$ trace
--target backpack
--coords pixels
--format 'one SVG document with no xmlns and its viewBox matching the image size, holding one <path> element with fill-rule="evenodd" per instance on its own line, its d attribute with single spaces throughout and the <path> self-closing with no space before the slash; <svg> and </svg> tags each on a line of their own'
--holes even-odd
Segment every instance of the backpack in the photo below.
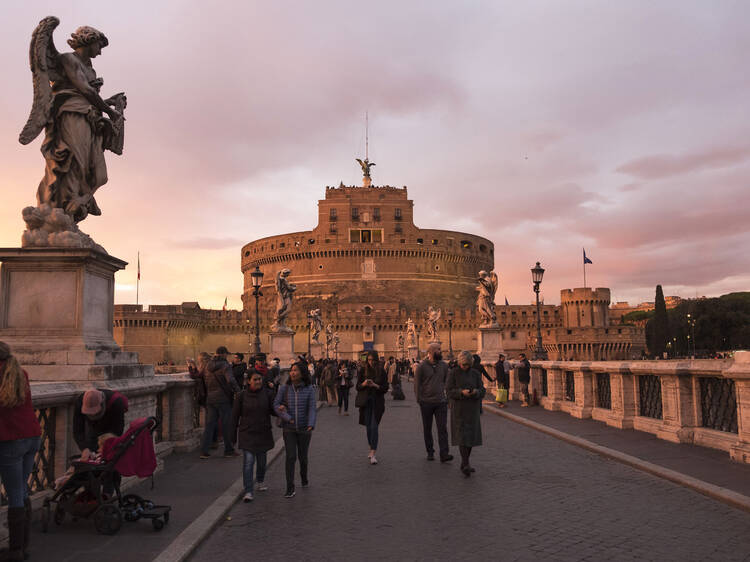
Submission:
<svg viewBox="0 0 750 562">
<path fill-rule="evenodd" d="M 118 399 L 122 400 L 124 408 L 123 412 L 127 412 L 129 408 L 129 402 L 127 397 L 123 394 L 117 391 L 113 391 L 112 395 L 107 402 L 106 407 L 109 408 L 113 405 L 116 400 Z"/>
</svg>

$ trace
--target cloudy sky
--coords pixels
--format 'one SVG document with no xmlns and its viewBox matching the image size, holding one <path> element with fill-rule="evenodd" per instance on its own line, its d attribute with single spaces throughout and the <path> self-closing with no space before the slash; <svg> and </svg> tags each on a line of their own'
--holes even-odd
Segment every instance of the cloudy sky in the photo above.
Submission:
<svg viewBox="0 0 750 562">
<path fill-rule="evenodd" d="M 2 5 L 3 90 L 0 99 L 0 245 L 20 245 L 22 207 L 33 203 L 43 168 L 39 139 L 25 148 L 16 141 L 32 103 L 28 53 L 30 34 L 42 16 L 60 17 L 54 42 L 61 51 L 70 32 L 80 25 L 94 25 L 108 36 L 110 44 L 94 62 L 106 96 L 124 90 L 128 96 L 126 144 L 122 158 L 107 152 L 110 181 L 96 194 L 103 216 L 89 218 L 80 226 L 112 254 L 132 264 L 117 276 L 116 302 L 135 302 L 135 256 L 141 252 L 141 303 L 199 301 L 203 307 L 241 307 L 240 245 L 263 236 L 313 228 L 325 185 L 360 184 L 361 173 L 353 158 L 364 155 L 364 112 L 370 115 L 370 154 L 375 184 L 408 185 L 418 227 L 464 230 L 493 240 L 502 294 L 513 304 L 531 302 L 530 268 L 538 259 L 547 269 L 542 289 L 547 302 L 559 302 L 559 289 L 582 286 L 582 247 L 595 263 L 587 268 L 589 285 L 611 287 L 613 300 L 653 300 L 654 286 L 661 282 L 666 294 L 711 296 L 750 288 L 750 114 L 747 101 L 750 90 L 750 3 L 681 1 L 407 2 L 318 1 L 306 2 L 8 2 Z"/>
</svg>

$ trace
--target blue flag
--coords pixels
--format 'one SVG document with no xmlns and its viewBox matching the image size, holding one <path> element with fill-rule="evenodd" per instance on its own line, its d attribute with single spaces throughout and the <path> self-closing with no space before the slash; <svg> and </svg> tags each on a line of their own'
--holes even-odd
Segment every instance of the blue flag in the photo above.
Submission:
<svg viewBox="0 0 750 562">
<path fill-rule="evenodd" d="M 506 295 L 505 300 L 505 306 L 508 306 L 509 305 L 508 300 Z"/>
<path fill-rule="evenodd" d="M 587 257 L 585 251 L 585 247 L 583 250 L 583 264 L 593 264 L 593 262 Z"/>
</svg>

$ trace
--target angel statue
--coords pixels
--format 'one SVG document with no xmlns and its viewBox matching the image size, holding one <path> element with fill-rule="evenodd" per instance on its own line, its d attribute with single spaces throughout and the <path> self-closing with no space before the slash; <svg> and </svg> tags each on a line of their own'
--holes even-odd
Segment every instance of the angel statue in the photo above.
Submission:
<svg viewBox="0 0 750 562">
<path fill-rule="evenodd" d="M 405 340 L 404 333 L 400 331 L 397 336 L 397 349 L 399 350 L 403 350 L 405 346 Z"/>
<path fill-rule="evenodd" d="M 330 322 L 325 329 L 326 353 L 326 357 L 328 357 L 328 352 L 332 347 L 334 336 L 333 326 Z"/>
<path fill-rule="evenodd" d="M 477 305 L 481 320 L 480 328 L 499 328 L 494 307 L 494 300 L 499 282 L 497 274 L 494 271 L 489 273 L 483 270 L 478 273 L 478 281 L 479 285 L 475 288 L 478 292 Z"/>
<path fill-rule="evenodd" d="M 359 164 L 361 166 L 364 178 L 371 178 L 370 171 L 371 167 L 377 165 L 373 162 L 369 162 L 368 157 L 363 160 L 357 158 L 356 160 Z"/>
<path fill-rule="evenodd" d="M 416 328 L 414 323 L 412 319 L 408 317 L 406 326 L 408 346 L 412 347 L 416 346 Z"/>
<path fill-rule="evenodd" d="M 334 333 L 332 337 L 333 345 L 333 352 L 334 358 L 338 358 L 338 347 L 340 343 L 340 337 L 338 333 L 336 333 L 338 332 Z"/>
<path fill-rule="evenodd" d="M 321 314 L 321 310 L 318 308 L 309 311 L 308 316 L 310 323 L 310 329 L 312 333 L 312 340 L 319 344 L 319 337 L 321 332 L 323 328 L 323 324 Z"/>
<path fill-rule="evenodd" d="M 68 216 L 66 230 L 79 233 L 76 224 L 90 215 L 100 215 L 101 211 L 94 197 L 96 190 L 107 182 L 107 171 L 104 157 L 104 149 L 122 155 L 124 139 L 124 110 L 128 100 L 123 92 L 106 99 L 99 95 L 104 80 L 97 76 L 91 62 L 108 44 L 108 38 L 95 28 L 87 26 L 79 27 L 67 42 L 74 52 L 60 53 L 55 48 L 52 35 L 59 22 L 58 18 L 51 16 L 43 19 L 31 35 L 30 58 L 34 95 L 30 116 L 19 137 L 20 144 L 26 145 L 35 139 L 44 128 L 46 134 L 40 149 L 46 161 L 45 173 L 37 192 L 37 208 L 30 207 L 23 211 L 29 231 L 63 231 L 59 224 L 66 221 L 60 212 Z M 24 239 L 24 244 L 35 245 L 56 244 L 51 235 L 49 240 Z"/>
<path fill-rule="evenodd" d="M 434 342 L 439 341 L 438 335 L 437 324 L 441 316 L 441 309 L 436 309 L 429 305 L 428 311 L 425 315 L 426 322 L 426 326 L 428 342 Z"/>
<path fill-rule="evenodd" d="M 290 313 L 293 294 L 296 290 L 296 286 L 287 280 L 291 272 L 289 269 L 285 268 L 276 273 L 277 306 L 275 319 L 270 331 L 274 333 L 288 333 L 293 331 L 286 324 L 286 319 Z"/>
</svg>

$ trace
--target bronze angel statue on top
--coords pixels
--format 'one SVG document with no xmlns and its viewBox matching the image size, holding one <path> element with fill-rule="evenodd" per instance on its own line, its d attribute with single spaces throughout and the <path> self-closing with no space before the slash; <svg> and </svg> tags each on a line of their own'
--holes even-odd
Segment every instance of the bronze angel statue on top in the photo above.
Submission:
<svg viewBox="0 0 750 562">
<path fill-rule="evenodd" d="M 495 294 L 499 284 L 499 280 L 497 275 L 494 271 L 489 273 L 483 270 L 478 273 L 478 281 L 479 285 L 475 288 L 478 292 L 477 305 L 481 320 L 480 328 L 495 328 L 499 326 L 497 320 L 494 305 Z"/>
<path fill-rule="evenodd" d="M 363 176 L 366 178 L 371 178 L 370 172 L 372 167 L 376 165 L 374 162 L 369 162 L 368 157 L 363 160 L 358 158 L 356 160 L 362 168 Z"/>
<path fill-rule="evenodd" d="M 21 144 L 29 144 L 44 129 L 46 135 L 40 149 L 46 161 L 45 174 L 39 185 L 37 195 L 38 208 L 31 207 L 24 210 L 24 217 L 30 230 L 48 228 L 45 222 L 60 223 L 63 217 L 53 211 L 59 209 L 70 218 L 69 230 L 77 231 L 76 224 L 90 215 L 100 215 L 101 211 L 94 197 L 96 190 L 108 181 L 104 153 L 104 149 L 122 155 L 124 136 L 124 110 L 128 100 L 123 92 L 106 99 L 99 95 L 104 80 L 97 76 L 91 62 L 108 44 L 108 38 L 95 28 L 87 26 L 79 27 L 67 41 L 74 52 L 58 53 L 53 41 L 53 32 L 60 22 L 58 18 L 51 16 L 42 20 L 33 33 L 30 48 L 30 64 L 33 77 L 34 97 L 30 116 L 19 137 Z"/>
</svg>

